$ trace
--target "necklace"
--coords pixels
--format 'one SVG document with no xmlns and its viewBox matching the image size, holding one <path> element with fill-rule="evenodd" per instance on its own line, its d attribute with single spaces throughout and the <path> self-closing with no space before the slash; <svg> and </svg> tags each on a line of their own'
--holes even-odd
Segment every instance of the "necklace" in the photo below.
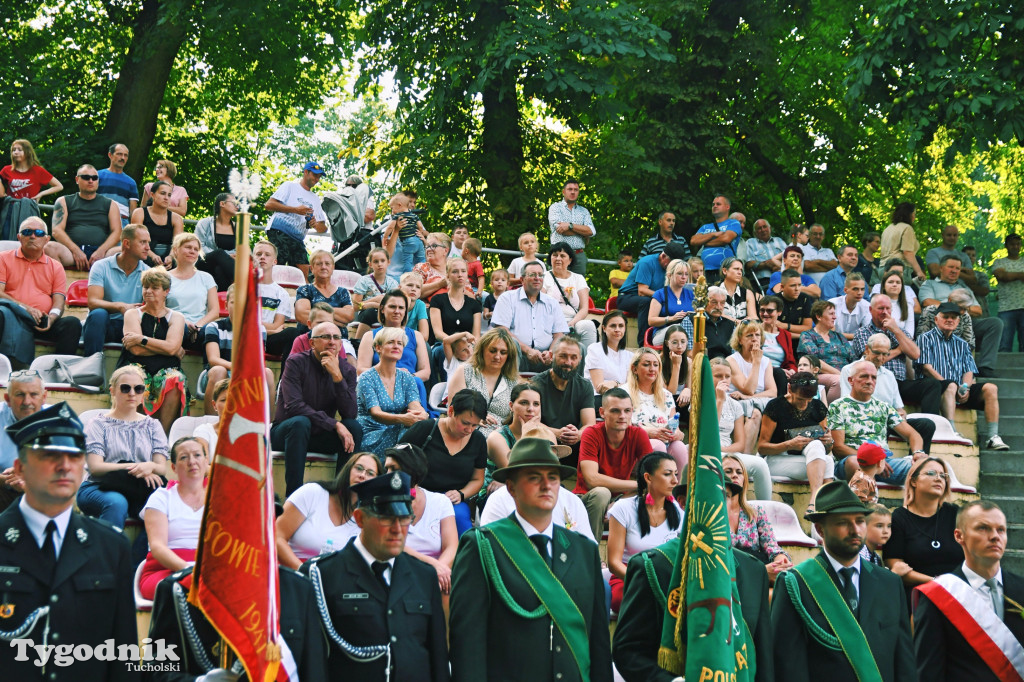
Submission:
<svg viewBox="0 0 1024 682">
<path fill-rule="evenodd" d="M 931 547 L 937 550 L 941 548 L 941 542 L 938 538 L 939 530 L 939 509 L 937 509 L 934 515 L 935 519 L 935 524 L 933 533 L 930 535 L 915 524 L 916 530 L 926 537 L 931 537 Z M 928 517 L 919 517 L 923 519 Z"/>
</svg>

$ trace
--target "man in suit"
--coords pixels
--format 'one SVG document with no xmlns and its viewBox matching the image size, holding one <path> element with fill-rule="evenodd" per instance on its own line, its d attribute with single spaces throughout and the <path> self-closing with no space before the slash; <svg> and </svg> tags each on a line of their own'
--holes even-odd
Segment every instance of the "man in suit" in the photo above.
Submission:
<svg viewBox="0 0 1024 682">
<path fill-rule="evenodd" d="M 505 483 L 516 504 L 516 511 L 508 517 L 463 534 L 452 573 L 450 628 L 453 679 L 457 682 L 540 680 L 611 682 L 612 676 L 607 607 L 597 545 L 551 522 L 562 476 L 575 474 L 573 467 L 561 465 L 548 440 L 522 437 L 509 452 L 509 465 L 494 472 L 494 480 Z"/>
<path fill-rule="evenodd" d="M 965 560 L 961 567 L 917 589 L 914 594 L 915 649 L 920 680 L 945 680 L 949 682 L 992 682 L 1024 676 L 1024 608 L 1024 579 L 1001 568 L 1000 564 L 1006 545 L 1006 517 L 997 505 L 989 501 L 977 500 L 968 503 L 959 510 L 954 537 L 964 550 Z"/>
<path fill-rule="evenodd" d="M 7 432 L 19 449 L 13 472 L 23 481 L 24 495 L 0 516 L 0 631 L 4 632 L 0 646 L 0 669 L 4 680 L 138 680 L 139 674 L 129 665 L 133 661 L 101 660 L 93 656 L 80 660 L 68 654 L 73 650 L 92 650 L 109 641 L 113 646 L 137 644 L 132 587 L 133 568 L 127 539 L 105 523 L 73 512 L 72 503 L 84 476 L 85 440 L 80 421 L 65 401 L 39 411 L 7 427 Z M 42 665 L 41 645 L 56 645 Z M 28 626 L 34 614 L 38 619 Z M 12 632 L 25 628 L 12 638 Z"/>
<path fill-rule="evenodd" d="M 630 559 L 627 569 L 624 595 L 613 640 L 612 655 L 618 672 L 626 682 L 672 682 L 677 676 L 658 666 L 657 659 L 666 607 L 665 596 L 668 592 L 673 564 L 679 548 L 679 537 L 656 548 L 639 553 Z M 753 638 L 756 655 L 756 682 L 773 682 L 774 668 L 768 598 L 769 580 L 764 564 L 745 552 L 734 551 L 737 584 L 744 619 Z M 657 584 L 651 581 L 648 565 L 652 567 Z"/>
<path fill-rule="evenodd" d="M 322 585 L 323 601 L 317 605 L 329 643 L 328 675 L 320 679 L 342 682 L 381 682 L 389 672 L 391 680 L 418 680 L 433 682 L 446 682 L 450 679 L 444 613 L 435 569 L 403 552 L 413 515 L 409 476 L 402 472 L 394 472 L 362 482 L 351 489 L 359 498 L 353 517 L 361 530 L 342 550 L 310 560 L 302 568 L 316 586 Z M 331 619 L 322 620 L 325 612 Z"/>
<path fill-rule="evenodd" d="M 186 601 L 193 570 L 190 566 L 159 582 L 154 598 L 149 637 L 155 641 L 163 639 L 167 645 L 175 645 L 181 661 L 177 670 L 144 670 L 144 679 L 153 682 L 194 682 L 202 677 L 203 682 L 231 682 L 248 679 L 243 673 L 238 674 L 218 668 L 220 639 L 218 634 L 196 607 L 186 603 L 184 611 L 179 611 L 175 601 Z M 321 680 L 326 678 L 327 662 L 326 640 L 320 627 L 312 585 L 299 573 L 284 567 L 279 567 L 280 601 L 280 631 L 295 663 L 300 680 Z M 203 647 L 203 651 L 196 651 L 184 633 L 189 628 L 194 628 Z"/>
<path fill-rule="evenodd" d="M 886 682 L 915 682 L 918 678 L 912 650 L 909 616 L 902 582 L 895 574 L 861 560 L 859 554 L 864 542 L 867 508 L 844 482 L 834 481 L 819 488 L 815 501 L 816 511 L 806 515 L 824 541 L 824 551 L 777 578 L 772 603 L 772 619 L 776 676 L 789 682 L 808 682 L 825 678 L 832 682 L 852 682 L 879 677 Z"/>
</svg>

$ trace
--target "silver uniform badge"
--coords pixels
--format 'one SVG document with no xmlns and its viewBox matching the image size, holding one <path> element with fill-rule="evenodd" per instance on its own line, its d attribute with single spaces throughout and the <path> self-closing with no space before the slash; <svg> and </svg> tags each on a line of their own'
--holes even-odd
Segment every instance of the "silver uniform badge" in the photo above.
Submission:
<svg viewBox="0 0 1024 682">
<path fill-rule="evenodd" d="M 565 553 L 561 553 L 559 558 L 561 562 L 566 562 L 567 560 L 567 556 Z"/>
<path fill-rule="evenodd" d="M 87 533 L 84 529 L 80 528 L 76 532 L 76 536 L 80 543 L 85 543 L 89 537 Z"/>
<path fill-rule="evenodd" d="M 397 471 L 393 473 L 391 480 L 390 485 L 393 490 L 399 490 L 402 486 L 402 482 L 400 477 Z"/>
<path fill-rule="evenodd" d="M 18 528 L 11 527 L 6 530 L 5 536 L 6 540 L 11 543 L 17 542 L 20 536 L 20 532 Z"/>
</svg>

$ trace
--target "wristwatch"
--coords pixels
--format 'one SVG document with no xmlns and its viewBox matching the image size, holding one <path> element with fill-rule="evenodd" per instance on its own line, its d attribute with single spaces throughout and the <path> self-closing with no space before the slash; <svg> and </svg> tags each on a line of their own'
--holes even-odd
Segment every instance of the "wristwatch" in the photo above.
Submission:
<svg viewBox="0 0 1024 682">
<path fill-rule="evenodd" d="M 147 346 L 148 342 L 148 337 L 143 336 L 140 342 L 141 346 Z"/>
</svg>

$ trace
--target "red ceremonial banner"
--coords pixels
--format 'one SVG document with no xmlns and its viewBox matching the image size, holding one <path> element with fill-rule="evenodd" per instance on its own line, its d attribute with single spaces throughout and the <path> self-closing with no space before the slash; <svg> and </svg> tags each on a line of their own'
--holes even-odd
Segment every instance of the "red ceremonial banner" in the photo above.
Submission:
<svg viewBox="0 0 1024 682">
<path fill-rule="evenodd" d="M 201 611 L 241 661 L 250 681 L 269 682 L 287 677 L 286 666 L 281 666 L 278 566 L 274 536 L 274 503 L 268 435 L 269 412 L 268 391 L 264 374 L 264 353 L 261 334 L 260 305 L 254 272 L 250 267 L 241 319 L 234 319 L 231 380 L 225 409 L 221 416 L 216 450 L 213 459 L 205 509 L 189 601 Z"/>
</svg>

